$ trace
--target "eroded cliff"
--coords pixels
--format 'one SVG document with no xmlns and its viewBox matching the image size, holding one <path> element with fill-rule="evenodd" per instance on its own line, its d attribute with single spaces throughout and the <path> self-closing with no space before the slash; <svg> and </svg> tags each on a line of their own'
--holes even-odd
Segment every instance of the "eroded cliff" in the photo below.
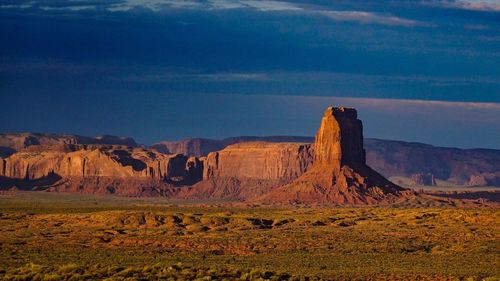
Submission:
<svg viewBox="0 0 500 281">
<path fill-rule="evenodd" d="M 0 185 L 6 188 L 14 186 L 20 188 L 27 187 L 31 189 L 38 182 L 42 184 L 37 188 L 51 188 L 57 191 L 77 191 L 87 193 L 117 193 L 127 195 L 145 192 L 169 185 L 181 184 L 185 182 L 195 182 L 201 180 L 203 165 L 196 159 L 191 159 L 186 156 L 178 154 L 168 155 L 152 150 L 125 146 L 85 145 L 65 144 L 63 145 L 43 145 L 31 146 L 4 159 L 0 160 L 0 172 L 3 180 Z"/>
</svg>

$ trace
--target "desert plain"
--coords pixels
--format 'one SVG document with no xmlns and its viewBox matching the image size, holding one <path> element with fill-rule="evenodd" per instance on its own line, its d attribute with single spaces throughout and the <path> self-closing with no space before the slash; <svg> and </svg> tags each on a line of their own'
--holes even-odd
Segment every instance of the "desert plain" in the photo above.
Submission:
<svg viewBox="0 0 500 281">
<path fill-rule="evenodd" d="M 496 280 L 500 275 L 500 228 L 500 213 L 498 209 L 490 208 L 413 207 L 409 206 L 340 208 L 294 207 L 278 207 L 256 208 L 229 205 L 225 202 L 187 202 L 150 198 L 131 198 L 57 193 L 3 192 L 0 197 L 0 240 L 1 252 L 0 277 L 6 280 L 276 280 Z"/>
</svg>

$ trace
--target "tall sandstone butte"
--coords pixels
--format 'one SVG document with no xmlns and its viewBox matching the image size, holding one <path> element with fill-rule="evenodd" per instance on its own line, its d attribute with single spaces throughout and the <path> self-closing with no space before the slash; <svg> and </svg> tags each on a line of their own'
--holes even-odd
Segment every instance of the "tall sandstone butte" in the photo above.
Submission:
<svg viewBox="0 0 500 281">
<path fill-rule="evenodd" d="M 363 147 L 362 123 L 357 117 L 357 112 L 354 108 L 334 107 L 329 107 L 325 112 L 315 139 L 314 148 L 314 161 L 311 167 L 302 175 L 290 183 L 280 187 L 252 201 L 257 203 L 274 204 L 278 203 L 289 204 L 313 204 L 356 205 L 381 203 L 385 202 L 392 203 L 412 196 L 411 192 L 392 183 L 366 165 L 365 154 Z"/>
</svg>

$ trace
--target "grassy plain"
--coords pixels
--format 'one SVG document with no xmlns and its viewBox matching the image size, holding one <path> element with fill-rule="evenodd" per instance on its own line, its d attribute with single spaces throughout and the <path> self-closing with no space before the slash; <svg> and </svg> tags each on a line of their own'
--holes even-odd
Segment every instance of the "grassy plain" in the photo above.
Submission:
<svg viewBox="0 0 500 281">
<path fill-rule="evenodd" d="M 224 205 L 219 202 L 199 202 L 192 204 L 155 199 L 139 199 L 28 192 L 17 192 L 0 194 L 0 279 L 13 280 L 94 280 L 108 278 L 112 280 L 236 280 L 270 279 L 275 280 L 303 279 L 352 280 L 500 280 L 500 210 L 485 208 L 468 209 L 448 208 L 246 208 Z"/>
</svg>

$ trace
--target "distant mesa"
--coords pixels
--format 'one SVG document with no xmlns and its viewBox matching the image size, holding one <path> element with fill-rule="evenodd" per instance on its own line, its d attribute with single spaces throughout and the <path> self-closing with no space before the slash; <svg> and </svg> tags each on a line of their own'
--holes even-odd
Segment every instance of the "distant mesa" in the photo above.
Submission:
<svg viewBox="0 0 500 281">
<path fill-rule="evenodd" d="M 247 142 L 286 142 L 309 143 L 313 142 L 315 138 L 300 136 L 266 136 L 262 137 L 254 136 L 241 136 L 237 137 L 232 137 L 219 140 L 213 139 L 196 138 L 180 140 L 181 141 L 164 141 L 153 144 L 152 147 L 163 153 L 175 153 L 199 157 L 206 156 L 211 152 L 219 151 L 230 145 Z"/>
<path fill-rule="evenodd" d="M 68 144 L 93 144 L 122 145 L 136 147 L 137 145 L 134 139 L 127 137 L 120 137 L 108 135 L 90 137 L 75 135 L 46 134 L 40 133 L 31 133 L 27 132 L 25 133 L 8 133 L 0 134 L 0 151 L 10 149 L 9 152 L 14 152 L 35 145 L 45 145 Z M 0 155 L 5 158 L 7 153 Z"/>
</svg>

